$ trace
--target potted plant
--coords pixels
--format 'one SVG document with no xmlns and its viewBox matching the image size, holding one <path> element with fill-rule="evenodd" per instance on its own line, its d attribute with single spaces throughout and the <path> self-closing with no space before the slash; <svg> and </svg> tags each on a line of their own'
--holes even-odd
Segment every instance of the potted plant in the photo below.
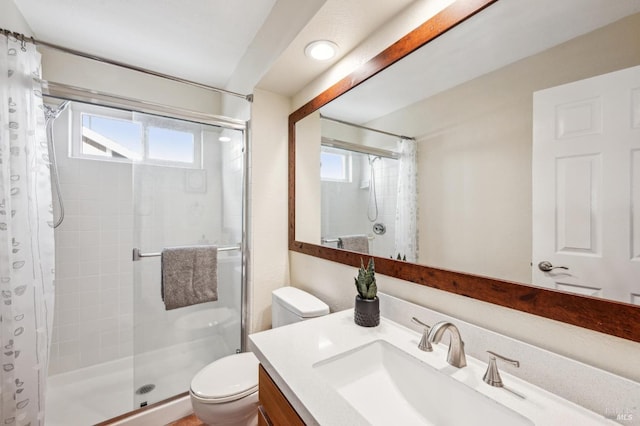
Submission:
<svg viewBox="0 0 640 426">
<path fill-rule="evenodd" d="M 379 300 L 377 297 L 377 288 L 375 276 L 374 263 L 373 258 L 371 258 L 366 269 L 362 259 L 357 278 L 354 278 L 356 287 L 358 293 L 355 298 L 354 319 L 356 324 L 367 327 L 373 327 L 378 325 L 380 319 Z"/>
</svg>

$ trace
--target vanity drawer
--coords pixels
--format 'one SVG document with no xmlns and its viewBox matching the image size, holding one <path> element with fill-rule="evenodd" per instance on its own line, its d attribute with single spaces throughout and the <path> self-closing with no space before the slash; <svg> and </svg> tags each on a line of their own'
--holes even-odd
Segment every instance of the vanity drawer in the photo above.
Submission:
<svg viewBox="0 0 640 426">
<path fill-rule="evenodd" d="M 259 415 L 259 425 L 288 426 L 302 426 L 305 424 L 262 366 L 260 364 L 259 371 L 259 401 L 261 405 Z"/>
</svg>

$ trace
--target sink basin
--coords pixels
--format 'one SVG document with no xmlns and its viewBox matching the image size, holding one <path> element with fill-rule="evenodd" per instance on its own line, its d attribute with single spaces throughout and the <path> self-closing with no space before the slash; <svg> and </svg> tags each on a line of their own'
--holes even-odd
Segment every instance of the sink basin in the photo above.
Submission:
<svg viewBox="0 0 640 426">
<path fill-rule="evenodd" d="M 375 341 L 316 363 L 312 366 L 346 402 L 370 423 L 376 425 L 400 424 L 405 425 L 471 425 L 486 424 L 512 426 L 535 424 L 527 418 L 434 368 L 383 340 Z"/>
</svg>

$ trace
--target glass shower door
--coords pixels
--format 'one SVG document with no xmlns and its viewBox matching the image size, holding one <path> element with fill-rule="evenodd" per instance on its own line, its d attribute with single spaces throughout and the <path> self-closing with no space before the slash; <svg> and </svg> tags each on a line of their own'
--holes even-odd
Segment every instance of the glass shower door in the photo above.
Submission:
<svg viewBox="0 0 640 426">
<path fill-rule="evenodd" d="M 242 257 L 240 250 L 243 232 L 243 131 L 137 114 L 136 120 L 143 124 L 145 145 L 143 158 L 133 165 L 133 242 L 142 257 L 133 262 L 133 303 L 134 409 L 187 391 L 194 375 L 204 366 L 219 358 L 239 351 L 241 346 Z M 194 245 L 214 245 L 218 247 L 217 266 L 217 299 L 168 310 L 161 295 L 161 251 L 165 248 Z"/>
</svg>

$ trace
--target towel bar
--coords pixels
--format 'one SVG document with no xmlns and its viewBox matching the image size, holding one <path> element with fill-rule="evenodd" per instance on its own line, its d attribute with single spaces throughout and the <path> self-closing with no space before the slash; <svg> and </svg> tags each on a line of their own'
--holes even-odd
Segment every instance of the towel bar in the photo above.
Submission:
<svg viewBox="0 0 640 426">
<path fill-rule="evenodd" d="M 339 238 L 322 238 L 321 241 L 323 244 L 326 243 L 337 243 L 339 240 Z M 376 238 L 373 236 L 367 236 L 368 240 L 373 240 Z"/>
<path fill-rule="evenodd" d="M 153 257 L 157 257 L 161 256 L 161 253 L 141 253 L 140 249 L 138 248 L 133 248 L 132 253 L 132 261 L 138 261 L 142 259 L 140 258 Z M 220 247 L 216 250 L 221 251 L 228 251 L 239 250 L 242 248 L 239 246 L 230 246 L 226 247 Z"/>
</svg>

